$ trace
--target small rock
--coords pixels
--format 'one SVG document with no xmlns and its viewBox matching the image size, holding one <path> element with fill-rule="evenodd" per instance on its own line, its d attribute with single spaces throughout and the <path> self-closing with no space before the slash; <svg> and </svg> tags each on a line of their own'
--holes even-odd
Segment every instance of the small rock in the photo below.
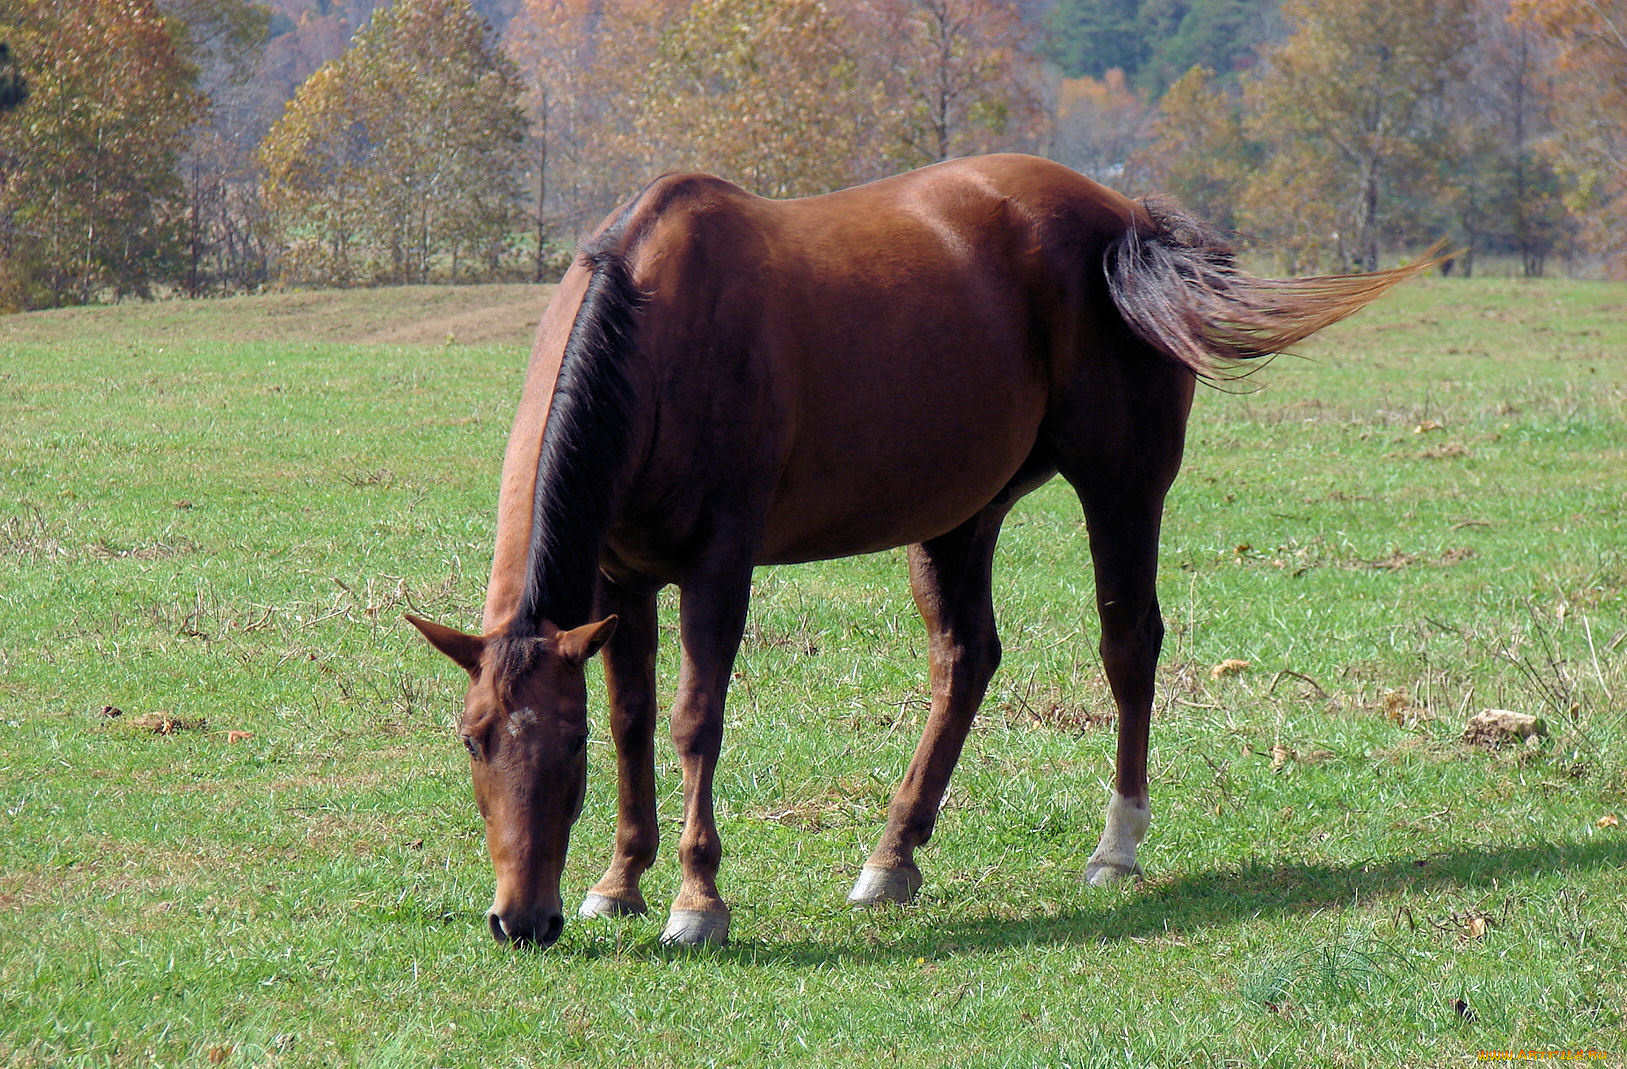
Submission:
<svg viewBox="0 0 1627 1069">
<path fill-rule="evenodd" d="M 1540 745 L 1533 742 L 1548 733 L 1542 718 L 1509 710 L 1485 709 L 1468 720 L 1461 739 L 1465 744 L 1494 749 L 1516 740 L 1524 740 L 1527 746 Z"/>
</svg>

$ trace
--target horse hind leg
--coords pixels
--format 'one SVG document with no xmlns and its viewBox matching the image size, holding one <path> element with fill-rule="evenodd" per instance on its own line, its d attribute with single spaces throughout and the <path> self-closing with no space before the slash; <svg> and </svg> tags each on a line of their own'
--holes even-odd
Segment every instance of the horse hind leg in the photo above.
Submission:
<svg viewBox="0 0 1627 1069">
<path fill-rule="evenodd" d="M 923 881 L 913 854 L 930 838 L 945 791 L 973 719 L 1001 657 L 991 598 L 991 563 L 999 529 L 1009 505 L 991 507 L 947 535 L 909 548 L 911 589 L 929 635 L 931 709 L 925 729 L 907 771 L 890 803 L 885 828 L 847 899 L 856 906 L 912 902 Z"/>
<path fill-rule="evenodd" d="M 1076 419 L 1052 438 L 1060 455 L 1059 468 L 1078 493 L 1085 513 L 1096 581 L 1097 608 L 1101 626 L 1100 653 L 1119 717 L 1114 782 L 1101 838 L 1086 867 L 1085 880 L 1093 886 L 1109 885 L 1140 873 L 1137 852 L 1151 822 L 1147 767 L 1156 667 L 1165 631 L 1155 590 L 1159 533 L 1165 496 L 1179 468 L 1192 392 L 1191 376 L 1149 352 L 1139 374 L 1119 380 L 1119 390 L 1102 389 L 1094 395 L 1097 408 L 1071 410 Z"/>
<path fill-rule="evenodd" d="M 1140 873 L 1136 854 L 1151 822 L 1147 765 L 1156 664 L 1165 632 L 1154 587 L 1161 501 L 1100 503 L 1085 494 L 1085 504 L 1096 577 L 1098 613 L 1101 625 L 1100 653 L 1119 716 L 1114 785 L 1100 842 L 1087 862 L 1086 882 L 1101 887 Z"/>
</svg>

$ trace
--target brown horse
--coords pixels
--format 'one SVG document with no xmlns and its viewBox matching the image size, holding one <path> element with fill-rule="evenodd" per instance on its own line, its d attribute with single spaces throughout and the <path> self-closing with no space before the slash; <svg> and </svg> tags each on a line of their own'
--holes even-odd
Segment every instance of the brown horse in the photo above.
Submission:
<svg viewBox="0 0 1627 1069">
<path fill-rule="evenodd" d="M 1179 464 L 1196 378 L 1285 348 L 1360 307 L 1428 262 L 1365 276 L 1269 281 L 1241 274 L 1219 238 L 1169 205 L 1133 202 L 1051 161 L 1008 155 L 953 161 L 839 193 L 785 202 L 760 199 L 712 176 L 662 177 L 605 221 L 560 284 L 540 326 L 503 467 L 494 562 L 480 636 L 408 618 L 472 677 L 461 724 L 497 881 L 488 924 L 498 941 L 551 944 L 563 928 L 560 882 L 570 831 L 584 800 L 588 727 L 584 662 L 602 648 L 620 783 L 613 860 L 579 910 L 584 917 L 645 912 L 639 881 L 656 856 L 656 591 L 678 584 L 682 662 L 670 725 L 683 776 L 682 883 L 662 939 L 677 943 L 723 942 L 731 913 L 715 882 L 722 851 L 711 798 L 727 689 L 746 619 L 753 566 L 855 555 L 907 544 L 912 592 L 929 633 L 931 709 L 925 731 L 849 900 L 856 904 L 910 901 L 923 881 L 913 854 L 928 838 L 972 719 L 1000 657 L 991 596 L 991 558 L 1003 519 L 1018 499 L 1060 472 L 1081 498 L 1096 575 L 1101 655 L 1120 715 L 1115 787 L 1085 879 L 1098 885 L 1131 875 L 1149 819 L 1147 753 L 1155 667 L 1163 630 L 1153 583 L 1162 504 Z"/>
</svg>

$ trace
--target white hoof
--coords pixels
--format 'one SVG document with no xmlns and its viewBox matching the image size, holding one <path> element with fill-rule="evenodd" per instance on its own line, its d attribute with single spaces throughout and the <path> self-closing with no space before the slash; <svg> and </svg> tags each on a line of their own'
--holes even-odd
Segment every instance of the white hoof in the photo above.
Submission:
<svg viewBox="0 0 1627 1069">
<path fill-rule="evenodd" d="M 668 922 L 660 938 L 662 944 L 668 946 L 684 946 L 723 945 L 727 940 L 730 923 L 730 914 L 727 910 L 707 911 L 673 909 L 670 914 Z"/>
<path fill-rule="evenodd" d="M 589 891 L 577 913 L 581 919 L 610 918 L 645 914 L 648 908 L 643 902 L 607 896 Z"/>
<path fill-rule="evenodd" d="M 866 865 L 848 896 L 847 901 L 855 907 L 866 907 L 884 904 L 909 904 L 913 901 L 923 882 L 919 871 L 913 867 L 907 868 L 883 868 Z"/>
<path fill-rule="evenodd" d="M 1139 865 L 1134 865 L 1127 869 L 1122 866 L 1109 862 L 1098 862 L 1093 860 L 1087 867 L 1085 878 L 1088 885 L 1095 887 L 1113 887 L 1143 874 Z"/>
</svg>

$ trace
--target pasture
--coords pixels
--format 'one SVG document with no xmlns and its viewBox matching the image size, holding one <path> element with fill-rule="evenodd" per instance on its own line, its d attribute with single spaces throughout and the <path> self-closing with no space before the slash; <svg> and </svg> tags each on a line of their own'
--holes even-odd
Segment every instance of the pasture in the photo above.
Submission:
<svg viewBox="0 0 1627 1069">
<path fill-rule="evenodd" d="M 0 321 L 0 1060 L 8 1065 L 535 1066 L 651 1065 L 1170 1066 L 1457 1064 L 1494 1050 L 1627 1050 L 1627 290 L 1615 284 L 1491 280 L 1415 282 L 1259 373 L 1241 397 L 1202 389 L 1164 528 L 1160 589 L 1168 627 L 1153 734 L 1153 815 L 1140 887 L 1100 892 L 1080 885 L 1107 798 L 1114 728 L 1098 657 L 1089 559 L 1076 502 L 1059 481 L 1018 505 L 995 560 L 1004 659 L 921 863 L 927 881 L 917 906 L 855 913 L 844 902 L 921 728 L 927 663 L 900 553 L 759 572 L 716 785 L 733 942 L 722 950 L 670 951 L 657 944 L 666 898 L 676 889 L 677 773 L 668 751 L 660 758 L 664 851 L 646 881 L 649 918 L 571 923 L 547 953 L 504 950 L 485 933 L 492 875 L 454 726 L 465 677 L 400 621 L 404 610 L 475 628 L 490 558 L 497 474 L 541 288 L 356 291 L 37 313 Z M 600 717 L 565 886 L 576 901 L 603 868 L 614 818 L 613 759 Z M 1488 707 L 1538 714 L 1549 728 L 1539 745 L 1480 750 L 1458 740 L 1466 716 Z M 662 693 L 674 687 L 671 639 L 663 646 Z"/>
</svg>

